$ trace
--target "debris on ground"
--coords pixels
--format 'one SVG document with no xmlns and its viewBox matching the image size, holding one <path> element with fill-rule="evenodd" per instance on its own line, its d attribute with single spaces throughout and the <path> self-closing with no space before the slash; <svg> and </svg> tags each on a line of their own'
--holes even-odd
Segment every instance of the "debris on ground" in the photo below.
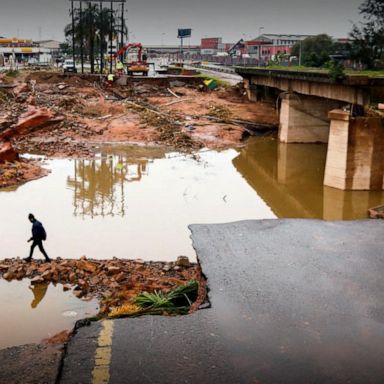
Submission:
<svg viewBox="0 0 384 384">
<path fill-rule="evenodd" d="M 100 302 L 100 315 L 106 315 L 115 309 L 122 306 L 134 304 L 134 299 L 143 292 L 151 293 L 160 292 L 165 295 L 191 281 L 195 281 L 199 283 L 203 280 L 199 266 L 190 262 L 183 257 L 176 262 L 145 262 L 141 260 L 124 260 L 115 258 L 111 260 L 94 260 L 83 257 L 79 260 L 68 259 L 64 260 L 59 258 L 48 264 L 33 260 L 30 264 L 21 259 L 7 259 L 0 262 L 0 277 L 8 281 L 19 280 L 26 278 L 30 279 L 31 285 L 45 284 L 50 283 L 63 285 L 63 291 L 71 291 L 77 297 L 86 301 L 97 297 Z M 199 288 L 199 301 L 200 305 L 205 299 L 205 295 Z M 203 281 L 202 288 L 206 287 Z"/>
<path fill-rule="evenodd" d="M 0 99 L 1 108 L 0 119 L 0 142 L 11 142 L 16 152 L 36 154 L 52 157 L 89 158 L 94 156 L 96 148 L 102 143 L 113 143 L 163 145 L 180 152 L 192 152 L 203 147 L 212 148 L 225 148 L 242 145 L 244 135 L 252 125 L 243 124 L 242 120 L 277 126 L 277 118 L 273 106 L 267 104 L 248 101 L 241 86 L 229 87 L 219 87 L 212 91 L 202 91 L 200 86 L 204 80 L 198 77 L 168 78 L 125 79 L 124 85 L 115 84 L 113 88 L 105 88 L 99 76 L 85 75 L 66 75 L 55 72 L 36 72 L 20 72 L 1 78 Z"/>
</svg>

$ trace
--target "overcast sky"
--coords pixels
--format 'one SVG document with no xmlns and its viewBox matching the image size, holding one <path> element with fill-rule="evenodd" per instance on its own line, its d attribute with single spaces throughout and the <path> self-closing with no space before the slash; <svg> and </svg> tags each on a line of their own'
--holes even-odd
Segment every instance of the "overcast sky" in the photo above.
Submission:
<svg viewBox="0 0 384 384">
<path fill-rule="evenodd" d="M 351 21 L 359 21 L 358 8 L 363 0 L 151 0 L 127 0 L 127 10 L 126 17 L 133 41 L 148 44 L 161 44 L 162 40 L 167 44 L 177 43 L 176 35 L 178 27 L 189 27 L 193 29 L 191 44 L 199 42 L 201 37 L 223 37 L 224 42 L 234 42 L 243 37 L 255 38 L 262 26 L 265 33 L 311 34 L 326 33 L 336 37 L 346 37 L 351 27 Z M 39 39 L 37 38 L 64 40 L 63 27 L 70 22 L 69 15 L 70 2 L 66 0 L 0 0 L 0 36 Z"/>
</svg>

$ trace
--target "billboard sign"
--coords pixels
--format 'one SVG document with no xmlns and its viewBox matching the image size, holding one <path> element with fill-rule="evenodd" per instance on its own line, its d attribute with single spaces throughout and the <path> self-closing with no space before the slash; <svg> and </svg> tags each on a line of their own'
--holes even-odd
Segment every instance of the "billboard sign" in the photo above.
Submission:
<svg viewBox="0 0 384 384">
<path fill-rule="evenodd" d="M 178 29 L 178 38 L 186 38 L 191 37 L 191 35 L 192 29 Z"/>
</svg>

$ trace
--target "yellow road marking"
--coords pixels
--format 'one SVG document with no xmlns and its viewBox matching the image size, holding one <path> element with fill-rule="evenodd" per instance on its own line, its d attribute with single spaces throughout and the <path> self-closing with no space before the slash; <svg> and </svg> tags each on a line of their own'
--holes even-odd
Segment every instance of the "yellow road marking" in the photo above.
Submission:
<svg viewBox="0 0 384 384">
<path fill-rule="evenodd" d="M 112 347 L 113 325 L 113 321 L 102 321 L 102 329 L 100 332 L 98 340 L 98 345 L 95 354 L 95 365 L 92 374 L 93 379 L 92 380 L 92 384 L 108 384 L 110 377 L 110 368 Z"/>
</svg>

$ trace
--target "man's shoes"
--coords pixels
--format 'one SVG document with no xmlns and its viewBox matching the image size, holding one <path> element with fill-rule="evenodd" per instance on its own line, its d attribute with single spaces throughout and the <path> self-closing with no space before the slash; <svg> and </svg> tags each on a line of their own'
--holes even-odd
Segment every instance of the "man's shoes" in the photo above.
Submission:
<svg viewBox="0 0 384 384">
<path fill-rule="evenodd" d="M 48 263 L 50 263 L 52 261 L 49 257 L 44 260 Z"/>
<path fill-rule="evenodd" d="M 32 259 L 31 257 L 27 257 L 27 258 L 22 259 L 28 263 L 30 263 Z"/>
</svg>

